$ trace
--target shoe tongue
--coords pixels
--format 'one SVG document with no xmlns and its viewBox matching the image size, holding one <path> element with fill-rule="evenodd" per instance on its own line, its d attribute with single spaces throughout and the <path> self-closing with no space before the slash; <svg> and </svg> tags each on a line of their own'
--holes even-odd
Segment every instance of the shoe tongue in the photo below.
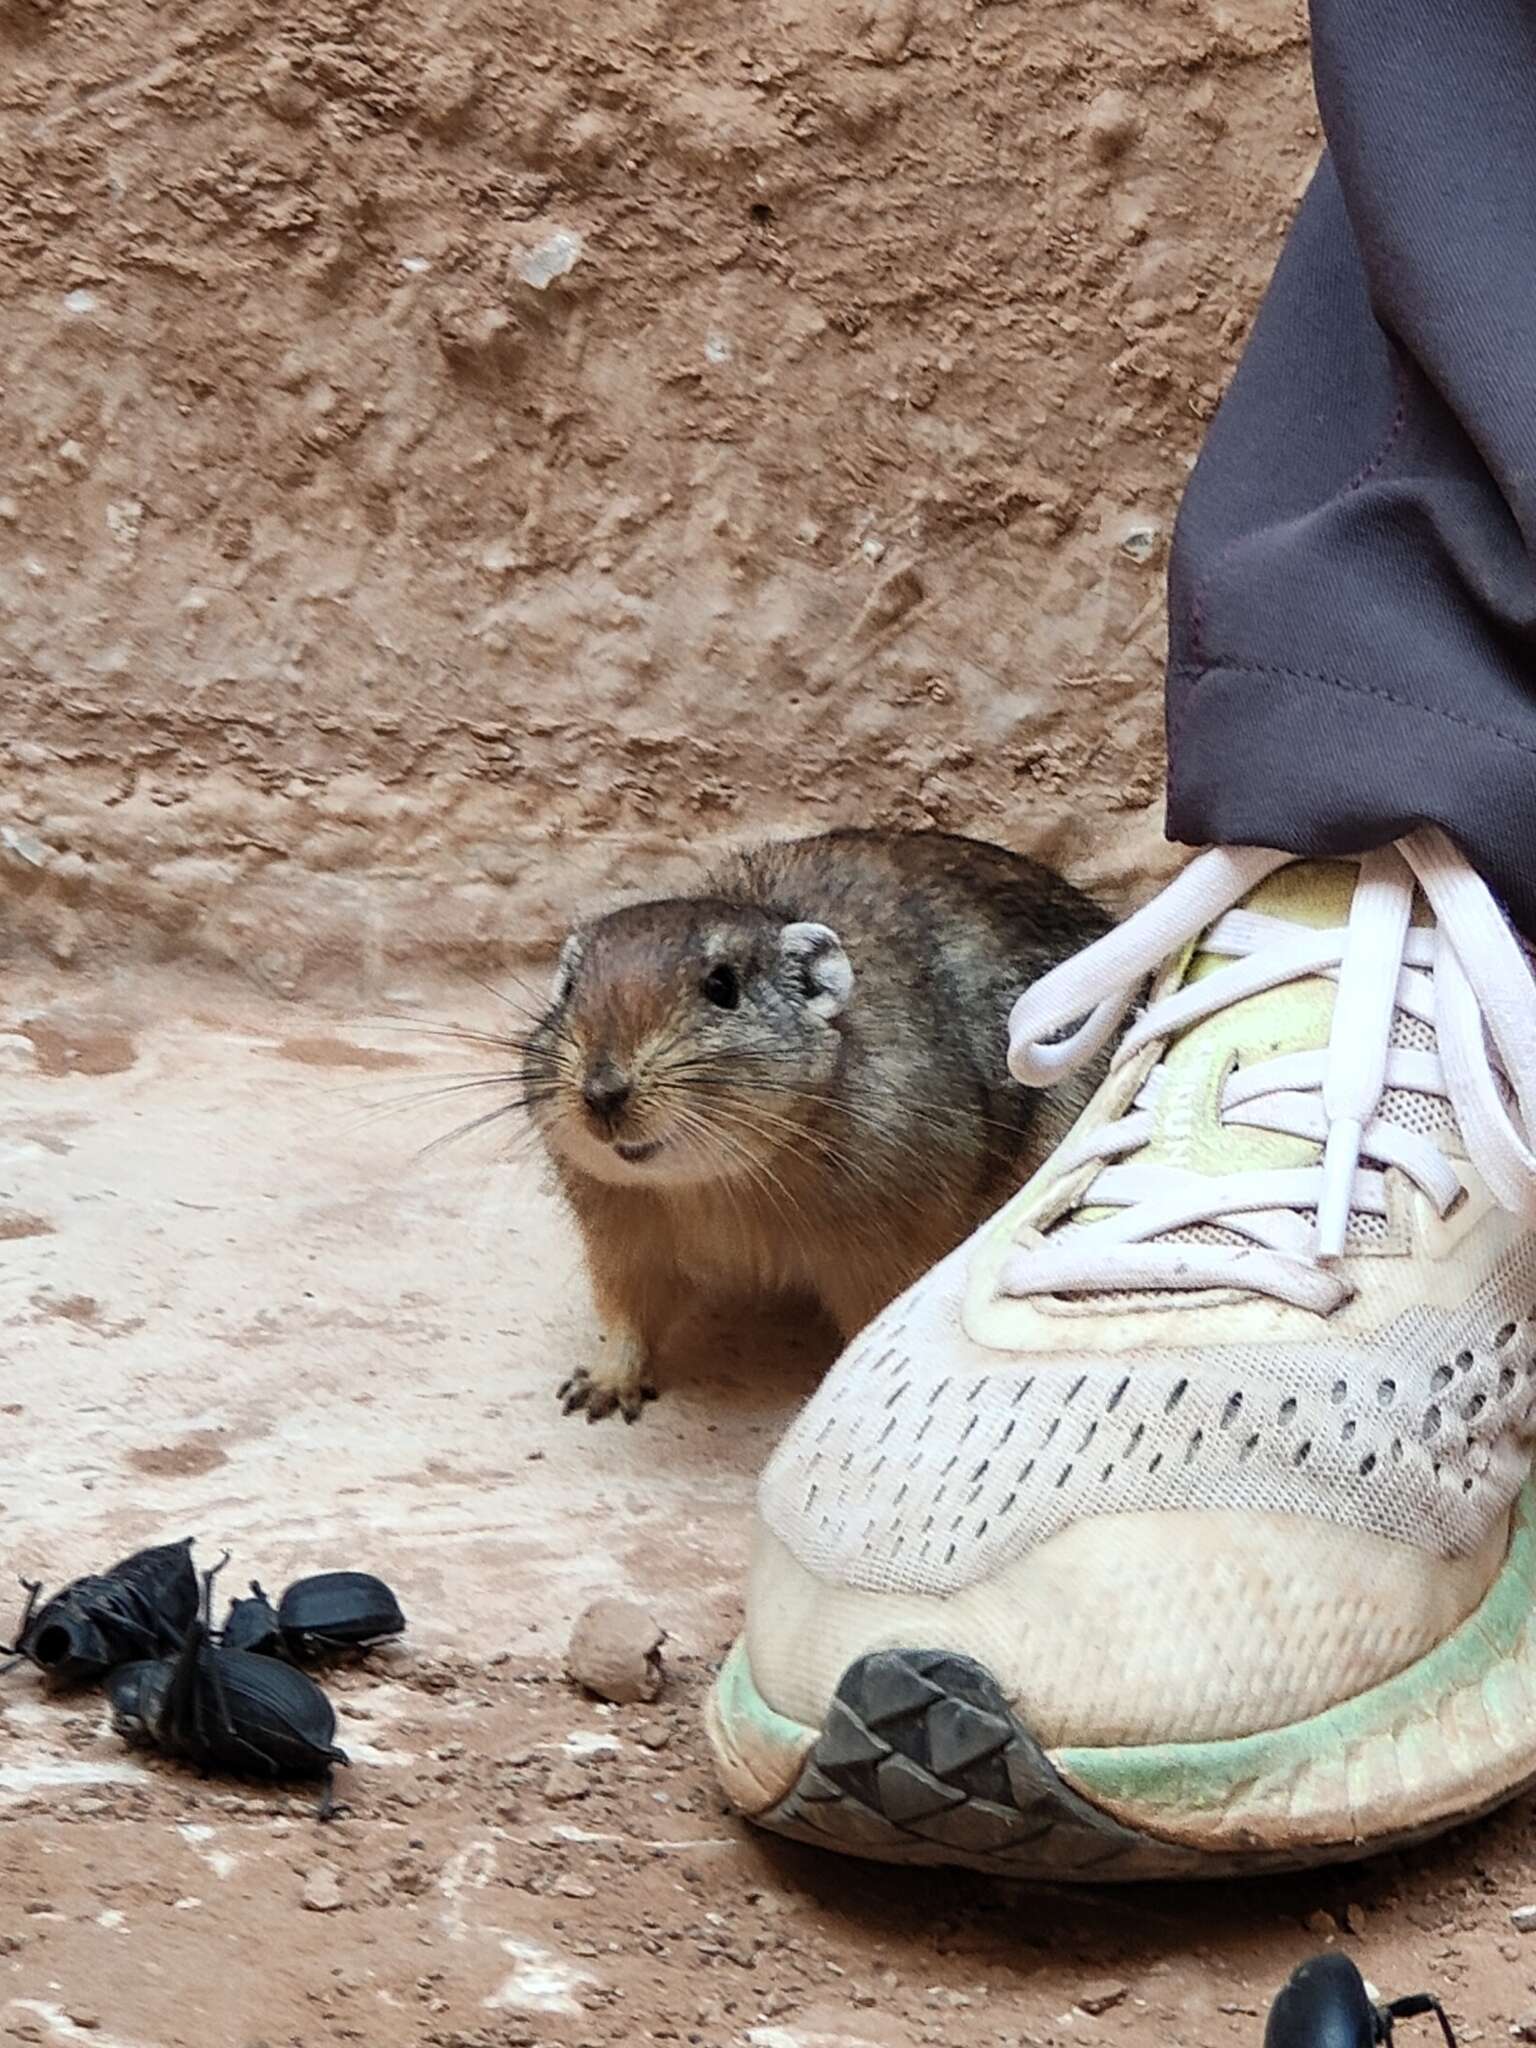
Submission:
<svg viewBox="0 0 1536 2048">
<path fill-rule="evenodd" d="M 1125 1162 L 1176 1167 L 1215 1175 L 1313 1165 L 1322 1148 L 1308 1140 L 1220 1121 L 1221 1092 L 1232 1069 L 1326 1046 L 1331 1028 L 1335 990 L 1333 982 L 1320 975 L 1305 977 L 1237 1001 L 1180 1033 L 1165 1050 L 1151 1138 Z M 1240 908 L 1322 930 L 1347 923 L 1358 871 L 1356 863 L 1338 861 L 1303 861 L 1279 869 L 1250 892 Z M 1197 940 L 1182 965 L 1173 964 L 1155 993 L 1163 996 L 1232 964 L 1227 956 L 1203 950 Z M 1110 1212 L 1087 1206 L 1062 1221 L 1065 1229 L 1088 1225 Z M 1195 1235 L 1241 1241 L 1220 1227 L 1200 1226 Z"/>
<path fill-rule="evenodd" d="M 1174 1165 L 1214 1174 L 1310 1165 L 1321 1151 L 1312 1141 L 1220 1122 L 1221 1089 L 1233 1068 L 1327 1046 L 1336 987 L 1325 975 L 1305 977 L 1236 1001 L 1180 1034 L 1165 1051 L 1152 1140 L 1135 1155 L 1140 1163 Z M 1278 870 L 1249 893 L 1241 908 L 1319 929 L 1337 928 L 1347 922 L 1359 869 L 1354 863 L 1307 860 Z M 1231 963 L 1221 955 L 1202 951 L 1197 943 L 1182 974 L 1173 976 L 1169 989 L 1203 978 Z"/>
<path fill-rule="evenodd" d="M 1257 885 L 1239 907 L 1317 929 L 1339 928 L 1348 922 L 1359 870 L 1356 862 L 1316 860 L 1296 862 L 1280 869 Z M 1222 957 L 1202 951 L 1197 941 L 1185 972 L 1170 983 L 1170 988 L 1182 986 L 1226 965 Z"/>
<path fill-rule="evenodd" d="M 1336 984 L 1325 975 L 1310 975 L 1236 1001 L 1178 1034 L 1163 1050 L 1151 1138 L 1124 1163 L 1160 1165 L 1216 1175 L 1311 1166 L 1319 1161 L 1323 1148 L 1312 1141 L 1221 1119 L 1221 1096 L 1232 1070 L 1327 1046 L 1332 1028 Z M 1293 862 L 1267 878 L 1245 897 L 1240 909 L 1319 930 L 1335 930 L 1348 923 L 1359 870 L 1355 861 L 1320 860 Z M 1382 1119 L 1431 1136 L 1449 1152 L 1460 1151 L 1459 1134 L 1430 1110 L 1428 1099 L 1388 1087 L 1377 1110 Z M 1195 942 L 1182 959 L 1171 962 L 1154 991 L 1154 1000 L 1219 971 L 1231 961 Z M 1392 1045 L 1433 1052 L 1433 1029 L 1399 1010 L 1392 1031 Z M 1243 1235 L 1218 1223 L 1204 1223 L 1167 1233 L 1163 1241 L 1246 1244 Z M 1382 1238 L 1379 1218 L 1352 1217 L 1345 1249 L 1364 1250 Z M 1050 1234 L 1083 1228 L 1112 1213 L 1089 1202 L 1052 1225 Z M 1412 922 L 1431 926 L 1434 917 L 1421 896 L 1416 896 Z M 1125 1296 L 1105 1297 L 1122 1308 Z"/>
</svg>

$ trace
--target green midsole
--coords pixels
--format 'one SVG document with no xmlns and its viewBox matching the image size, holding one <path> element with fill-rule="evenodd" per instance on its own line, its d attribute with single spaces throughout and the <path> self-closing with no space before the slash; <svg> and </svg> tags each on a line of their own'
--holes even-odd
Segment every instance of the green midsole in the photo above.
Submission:
<svg viewBox="0 0 1536 2048">
<path fill-rule="evenodd" d="M 1272 1730 L 1222 1740 L 1050 1751 L 1052 1765 L 1081 1795 L 1139 1826 L 1183 1836 L 1200 1816 L 1220 1816 L 1227 1836 L 1243 1829 L 1245 1813 L 1267 1834 L 1290 1821 L 1307 1832 L 1337 1833 L 1341 1821 L 1362 1839 L 1396 1830 L 1410 1816 L 1419 1823 L 1481 1807 L 1536 1775 L 1536 1484 L 1528 1482 L 1512 1510 L 1509 1550 L 1483 1601 L 1442 1643 L 1392 1678 L 1313 1717 Z M 786 1790 L 820 1732 L 778 1714 L 758 1693 L 743 1642 L 737 1642 L 717 1680 L 712 1706 L 718 1747 L 750 1748 L 764 1779 L 782 1778 Z"/>
</svg>

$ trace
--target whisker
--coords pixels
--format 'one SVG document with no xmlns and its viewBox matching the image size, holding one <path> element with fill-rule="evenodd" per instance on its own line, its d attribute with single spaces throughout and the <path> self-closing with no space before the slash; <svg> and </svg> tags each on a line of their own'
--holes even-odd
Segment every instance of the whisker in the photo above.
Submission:
<svg viewBox="0 0 1536 2048">
<path fill-rule="evenodd" d="M 920 1140 L 892 1129 L 889 1101 L 873 1093 L 832 1098 L 814 1091 L 777 1084 L 760 1084 L 755 1092 L 811 1105 L 825 1113 L 843 1115 L 880 1139 L 890 1152 L 903 1151 L 915 1157 L 927 1157 Z M 724 1093 L 754 1093 L 754 1083 L 721 1074 L 711 1083 L 685 1077 L 684 1085 L 698 1089 L 714 1086 Z M 917 1120 L 938 1131 L 948 1127 L 958 1112 L 928 1114 L 919 1110 Z M 1012 1126 L 1000 1124 L 994 1119 L 981 1119 L 1018 1137 Z"/>
<path fill-rule="evenodd" d="M 785 1118 L 774 1118 L 766 1125 L 746 1113 L 733 1114 L 712 1104 L 716 1114 L 771 1140 L 778 1131 L 789 1132 L 796 1141 L 806 1138 L 820 1141 L 821 1165 L 879 1196 L 881 1210 L 887 1214 L 893 1209 L 918 1209 L 931 1201 L 933 1182 L 921 1186 L 910 1183 L 893 1188 L 889 1175 L 878 1172 L 873 1165 L 842 1148 L 831 1134 L 818 1132 Z M 847 1228 L 847 1217 L 839 1217 L 839 1228 Z"/>
<path fill-rule="evenodd" d="M 537 1038 L 521 1038 L 481 1031 L 469 1026 L 393 1018 L 373 1020 L 369 1027 L 453 1043 L 462 1043 L 496 1050 L 511 1051 L 534 1057 L 545 1056 L 547 1049 Z M 551 1045 L 569 1041 L 560 1034 L 551 1032 Z"/>
<path fill-rule="evenodd" d="M 516 985 L 522 1000 L 517 1000 L 478 975 L 470 975 L 466 978 L 504 1006 L 516 1012 L 538 1018 L 551 1007 L 548 995 L 541 997 L 511 970 L 506 970 L 509 979 Z"/>
<path fill-rule="evenodd" d="M 480 1075 L 464 1081 L 447 1081 L 436 1087 L 420 1087 L 362 1102 L 362 1114 L 344 1126 L 349 1133 L 374 1128 L 386 1118 L 400 1118 L 415 1110 L 420 1110 L 492 1087 L 514 1087 L 514 1096 L 503 1106 L 508 1110 L 531 1110 L 560 1096 L 555 1081 L 530 1081 L 521 1075 Z"/>
<path fill-rule="evenodd" d="M 711 1077 L 721 1087 L 780 1094 L 784 1097 L 849 1111 L 877 1106 L 889 1121 L 892 1098 L 884 1092 L 868 1088 L 849 1088 L 841 1082 L 834 1096 L 798 1087 L 790 1083 L 733 1075 L 722 1063 L 717 1063 Z M 971 1106 L 946 1103 L 934 1098 L 900 1096 L 901 1109 L 933 1129 L 942 1130 L 961 1120 L 988 1130 L 1001 1131 L 1022 1144 L 1026 1133 L 1007 1120 L 984 1115 Z"/>
<path fill-rule="evenodd" d="M 419 1162 L 424 1161 L 439 1151 L 506 1117 L 516 1113 L 525 1106 L 517 1101 L 500 1105 L 449 1132 L 441 1134 L 416 1151 L 415 1157 Z"/>
<path fill-rule="evenodd" d="M 536 1085 L 523 1073 L 502 1073 L 467 1077 L 429 1087 L 399 1092 L 378 1098 L 364 1107 L 386 1109 L 424 1106 L 465 1093 L 496 1087 L 513 1087 L 531 1101 L 557 1093 L 555 1077 L 539 1078 Z"/>
<path fill-rule="evenodd" d="M 748 1178 L 754 1182 L 779 1214 L 789 1234 L 794 1237 L 801 1208 L 781 1179 L 764 1161 L 757 1159 L 729 1133 L 709 1124 L 690 1109 L 674 1107 L 674 1114 L 685 1127 L 692 1129 L 695 1134 L 718 1147 L 725 1155 L 738 1163 Z"/>
</svg>

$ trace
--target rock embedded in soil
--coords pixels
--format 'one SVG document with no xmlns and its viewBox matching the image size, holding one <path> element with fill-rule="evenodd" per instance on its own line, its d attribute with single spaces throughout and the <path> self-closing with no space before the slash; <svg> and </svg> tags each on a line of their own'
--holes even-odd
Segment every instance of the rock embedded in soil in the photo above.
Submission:
<svg viewBox="0 0 1536 2048">
<path fill-rule="evenodd" d="M 655 1701 L 662 1687 L 661 1648 L 665 1634 L 652 1616 L 636 1603 L 605 1597 L 591 1604 L 576 1621 L 567 1651 L 566 1668 L 571 1680 L 600 1698 L 618 1705 Z"/>
<path fill-rule="evenodd" d="M 293 124 L 305 121 L 312 116 L 319 104 L 319 95 L 298 77 L 291 62 L 283 56 L 275 56 L 263 67 L 258 88 L 268 110 L 278 119 Z"/>
<path fill-rule="evenodd" d="M 320 1865 L 308 1873 L 303 1886 L 302 1903 L 307 1910 L 318 1912 L 330 1912 L 339 1909 L 343 1903 L 343 1895 L 337 1873 L 328 1866 Z"/>
<path fill-rule="evenodd" d="M 1074 2002 L 1078 2009 L 1092 2016 L 1102 2015 L 1121 2003 L 1128 1995 L 1128 1985 L 1114 1980 L 1099 1980 L 1084 1987 L 1076 1996 Z"/>
<path fill-rule="evenodd" d="M 546 1777 L 543 1788 L 545 1800 L 553 1804 L 561 1804 L 586 1797 L 592 1788 L 588 1773 L 573 1759 L 565 1758 L 553 1765 Z"/>
</svg>

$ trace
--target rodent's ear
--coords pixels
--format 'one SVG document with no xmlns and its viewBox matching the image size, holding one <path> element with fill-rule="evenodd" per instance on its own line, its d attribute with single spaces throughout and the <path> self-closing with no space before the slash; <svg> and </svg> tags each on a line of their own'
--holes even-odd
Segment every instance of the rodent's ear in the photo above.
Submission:
<svg viewBox="0 0 1536 2048">
<path fill-rule="evenodd" d="M 843 1012 L 852 994 L 854 979 L 852 966 L 835 931 L 818 923 L 795 923 L 783 927 L 780 936 L 781 956 L 803 975 L 808 993 L 807 1008 L 829 1022 Z"/>
<path fill-rule="evenodd" d="M 563 1001 L 569 992 L 582 956 L 581 934 L 573 932 L 566 940 L 561 950 L 553 984 L 552 999 L 556 1004 Z"/>
</svg>

